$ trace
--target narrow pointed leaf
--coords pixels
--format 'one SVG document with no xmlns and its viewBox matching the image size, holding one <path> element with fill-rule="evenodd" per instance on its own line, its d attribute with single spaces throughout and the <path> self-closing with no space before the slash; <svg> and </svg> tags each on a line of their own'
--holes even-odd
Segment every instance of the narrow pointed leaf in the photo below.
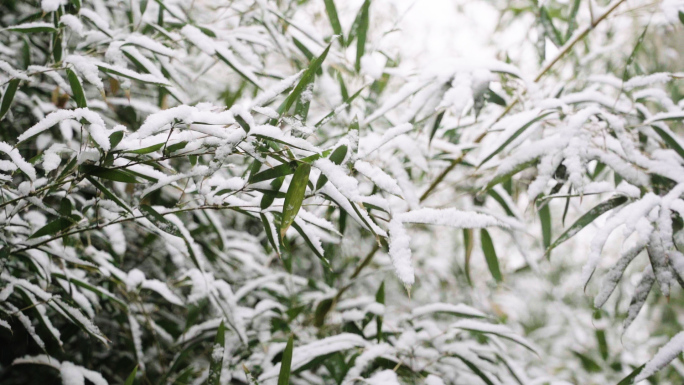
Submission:
<svg viewBox="0 0 684 385">
<path fill-rule="evenodd" d="M 87 107 L 87 103 L 85 95 L 83 90 L 82 85 L 78 77 L 71 69 L 67 68 L 66 71 L 70 86 L 72 90 L 74 100 L 79 108 Z"/>
<path fill-rule="evenodd" d="M 628 198 L 624 196 L 617 196 L 599 204 L 587 212 L 574 223 L 564 232 L 548 247 L 546 252 L 547 254 L 557 246 L 569 239 L 604 213 L 617 207 L 627 202 Z"/>
<path fill-rule="evenodd" d="M 499 266 L 498 258 L 496 254 L 492 239 L 486 229 L 481 229 L 481 239 L 482 249 L 489 269 L 492 275 L 497 282 L 502 282 L 502 275 Z"/>
<path fill-rule="evenodd" d="M 21 79 L 13 79 L 10 80 L 6 90 L 2 98 L 2 101 L 0 105 L 0 121 L 9 110 L 19 85 Z"/>
<path fill-rule="evenodd" d="M 295 171 L 285 198 L 282 216 L 280 234 L 283 238 L 287 230 L 293 222 L 303 202 L 307 185 L 309 181 L 309 174 L 311 169 L 311 165 L 307 163 L 301 163 Z"/>
<path fill-rule="evenodd" d="M 220 380 L 223 363 L 223 353 L 225 346 L 225 328 L 223 320 L 218 329 L 215 339 L 211 357 L 211 361 L 209 371 L 209 375 L 207 379 L 206 385 L 220 385 Z"/>
<path fill-rule="evenodd" d="M 277 385 L 289 385 L 290 381 L 289 380 L 291 372 L 291 368 L 293 352 L 293 335 L 290 335 L 285 349 L 282 356 L 281 365 Z"/>
</svg>

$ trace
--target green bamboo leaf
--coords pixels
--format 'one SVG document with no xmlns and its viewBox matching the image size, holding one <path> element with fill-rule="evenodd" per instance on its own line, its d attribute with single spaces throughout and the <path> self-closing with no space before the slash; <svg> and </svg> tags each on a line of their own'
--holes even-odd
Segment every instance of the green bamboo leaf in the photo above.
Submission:
<svg viewBox="0 0 684 385">
<path fill-rule="evenodd" d="M 544 118 L 545 117 L 554 113 L 553 111 L 549 111 L 535 117 L 519 128 L 509 137 L 497 148 L 486 157 L 477 167 L 480 167 L 493 157 L 503 150 L 504 148 L 512 142 L 534 123 Z"/>
<path fill-rule="evenodd" d="M 207 385 L 219 385 L 223 363 L 223 353 L 225 346 L 225 328 L 224 323 L 222 320 L 217 332 L 214 343 L 209 371 L 209 375 L 206 382 Z"/>
<path fill-rule="evenodd" d="M 548 202 L 540 208 L 538 212 L 540 219 L 542 230 L 542 236 L 544 249 L 548 249 L 551 243 L 552 234 L 551 221 L 551 215 L 550 210 Z M 550 252 L 546 254 L 550 258 Z"/>
<path fill-rule="evenodd" d="M 595 372 L 600 372 L 602 369 L 600 365 L 595 362 L 592 358 L 586 355 L 576 351 L 572 351 L 573 354 L 578 358 L 579 358 L 580 362 L 585 370 L 588 372 L 597 373 Z"/>
<path fill-rule="evenodd" d="M 360 16 L 358 26 L 356 31 L 357 39 L 357 48 L 356 55 L 355 68 L 357 72 L 360 70 L 361 57 L 365 54 L 365 46 L 366 42 L 369 23 L 369 14 L 370 0 L 365 0 L 360 10 Z"/>
<path fill-rule="evenodd" d="M 318 70 L 321 66 L 327 55 L 332 44 L 329 44 L 320 56 L 312 61 L 307 69 L 302 76 L 300 80 L 293 90 L 278 108 L 278 113 L 281 115 L 290 110 L 293 104 L 299 100 L 301 95 L 306 89 L 310 83 L 312 83 Z"/>
<path fill-rule="evenodd" d="M 277 385 L 289 385 L 290 381 L 289 380 L 291 372 L 291 367 L 293 352 L 293 335 L 290 335 L 285 349 L 282 356 L 281 365 Z"/>
<path fill-rule="evenodd" d="M 600 354 L 603 359 L 606 360 L 608 359 L 609 351 L 607 344 L 607 338 L 606 340 L 605 330 L 601 329 L 596 329 L 595 334 L 596 336 Z"/>
<path fill-rule="evenodd" d="M 325 322 L 325 318 L 328 313 L 332 308 L 333 303 L 333 299 L 327 298 L 328 299 L 321 300 L 317 306 L 315 310 L 314 317 L 314 325 L 319 328 L 323 326 Z"/>
<path fill-rule="evenodd" d="M 643 369 L 645 365 L 645 364 L 642 365 L 636 368 L 627 376 L 620 381 L 617 385 L 629 385 L 633 384 L 634 380 L 640 373 Z M 680 15 L 682 14 L 680 11 Z"/>
<path fill-rule="evenodd" d="M 599 204 L 587 212 L 574 223 L 551 244 L 546 251 L 546 254 L 562 243 L 569 239 L 604 213 L 617 207 L 627 202 L 628 198 L 624 196 L 617 196 Z"/>
<path fill-rule="evenodd" d="M 83 173 L 87 176 L 92 176 L 113 181 L 128 183 L 139 183 L 138 179 L 133 175 L 124 170 L 118 169 L 113 169 L 87 164 L 83 164 L 80 168 Z"/>
<path fill-rule="evenodd" d="M 130 207 L 117 196 L 103 185 L 103 184 L 98 181 L 90 176 L 86 176 L 86 179 L 105 195 L 109 199 L 113 201 L 118 205 L 126 210 L 130 213 L 133 213 Z"/>
<path fill-rule="evenodd" d="M 180 231 L 173 223 L 169 221 L 160 214 L 149 205 L 141 204 L 139 208 L 142 214 L 151 222 L 157 227 L 161 230 L 167 233 L 178 237 L 182 237 L 182 233 Z"/>
<path fill-rule="evenodd" d="M 506 200 L 494 189 L 491 189 L 486 192 L 490 195 L 490 196 L 496 200 L 504 209 L 507 215 L 510 216 L 514 217 L 516 216 L 512 209 L 509 206 Z"/>
<path fill-rule="evenodd" d="M 376 294 L 375 299 L 377 303 L 385 304 L 385 284 L 383 280 Z M 379 315 L 376 318 L 376 332 L 377 340 L 380 341 L 382 340 L 382 334 L 383 316 Z"/>
<path fill-rule="evenodd" d="M 263 226 L 268 239 L 269 243 L 276 253 L 280 256 L 280 253 L 277 240 L 277 234 L 273 234 L 271 224 L 268 218 L 263 213 L 259 213 L 260 217 L 262 221 Z"/>
<path fill-rule="evenodd" d="M 335 0 L 324 0 L 326 11 L 330 21 L 331 26 L 335 35 L 339 35 L 341 39 L 343 39 L 343 31 L 339 19 L 334 1 Z M 341 43 L 344 44 L 344 41 L 342 40 Z"/>
<path fill-rule="evenodd" d="M 283 238 L 287 230 L 293 222 L 303 202 L 309 178 L 309 174 L 311 169 L 311 165 L 307 163 L 302 163 L 296 168 L 285 198 L 282 216 L 280 234 Z"/>
<path fill-rule="evenodd" d="M 495 249 L 491 237 L 486 229 L 481 229 L 481 239 L 482 249 L 489 269 L 492 275 L 497 282 L 502 282 L 502 275 L 499 266 L 498 258 L 496 254 Z"/>
<path fill-rule="evenodd" d="M 138 365 L 136 365 L 131 372 L 127 378 L 124 384 L 125 385 L 133 385 L 134 383 L 138 368 Z"/>
<path fill-rule="evenodd" d="M 142 155 L 154 152 L 160 150 L 164 145 L 164 143 L 161 143 L 153 145 L 144 148 L 133 150 L 127 150 L 124 152 L 129 153 L 133 153 L 137 154 Z"/>
<path fill-rule="evenodd" d="M 568 21 L 568 27 L 565 36 L 565 43 L 569 40 L 577 27 L 577 22 L 576 17 L 580 6 L 581 0 L 574 0 L 570 15 Z"/>
<path fill-rule="evenodd" d="M 543 27 L 546 32 L 546 34 L 557 47 L 562 46 L 562 38 L 560 33 L 554 25 L 552 20 L 545 7 L 543 5 L 540 9 L 540 20 Z"/>
<path fill-rule="evenodd" d="M 472 286 L 472 281 L 470 275 L 470 262 L 474 245 L 473 239 L 474 237 L 474 233 L 473 229 L 464 228 L 463 231 L 464 242 L 465 254 L 465 264 L 464 268 L 467 281 L 470 286 Z"/>
<path fill-rule="evenodd" d="M 249 183 L 256 183 L 268 180 L 282 177 L 293 174 L 297 168 L 296 162 L 288 162 L 272 168 L 265 170 L 254 175 L 249 178 Z"/>
<path fill-rule="evenodd" d="M 19 85 L 21 79 L 11 79 L 3 96 L 2 101 L 0 105 L 0 121 L 9 110 Z"/>
<path fill-rule="evenodd" d="M 495 177 L 487 184 L 483 190 L 486 191 L 490 190 L 493 187 L 500 183 L 510 180 L 511 177 L 520 172 L 536 164 L 538 159 L 536 159 L 520 164 L 515 167 L 507 173 L 499 175 Z"/>
<path fill-rule="evenodd" d="M 297 168 L 297 162 L 295 161 L 287 162 L 283 161 L 284 163 L 278 166 L 260 172 L 253 176 L 250 176 L 249 183 L 256 183 L 267 180 L 282 177 L 293 174 Z M 311 163 L 317 160 L 321 157 L 321 154 L 316 154 L 300 159 L 299 162 L 304 163 Z M 329 150 L 325 150 L 322 155 L 327 156 L 331 151 Z"/>
<path fill-rule="evenodd" d="M 62 40 L 62 34 L 61 32 L 57 32 L 53 34 L 52 44 L 53 42 L 52 52 L 55 63 L 57 63 L 61 62 L 63 53 Z"/>
<path fill-rule="evenodd" d="M 446 111 L 441 111 L 436 117 L 431 130 L 429 138 L 429 145 L 433 139 L 434 136 L 444 116 Z"/>
<path fill-rule="evenodd" d="M 52 273 L 52 277 L 63 279 L 68 281 L 76 286 L 83 288 L 101 296 L 108 298 L 116 302 L 124 308 L 127 309 L 128 305 L 125 301 L 113 295 L 113 293 L 107 291 L 97 286 L 92 285 L 73 276 L 68 277 L 63 274 L 59 273 Z"/>
<path fill-rule="evenodd" d="M 264 210 L 271 206 L 274 200 L 277 196 L 284 181 L 284 175 L 283 177 L 279 177 L 275 179 L 271 182 L 271 186 L 274 190 L 265 192 L 260 203 L 260 209 Z"/>
<path fill-rule="evenodd" d="M 336 165 L 340 165 L 345 158 L 348 150 L 348 148 L 345 144 L 336 148 L 331 154 L 329 159 Z M 328 180 L 326 176 L 321 174 L 318 179 L 316 185 L 316 190 L 318 190 L 326 184 Z"/>
<path fill-rule="evenodd" d="M 38 230 L 29 237 L 29 239 L 35 238 L 47 235 L 53 235 L 59 232 L 63 232 L 73 225 L 75 221 L 71 219 L 71 212 L 73 208 L 71 202 L 68 198 L 62 198 L 60 205 L 60 207 L 58 211 L 61 217 L 47 224 Z"/>
<path fill-rule="evenodd" d="M 507 106 L 505 99 L 495 92 L 490 89 L 489 88 L 486 92 L 485 97 L 487 101 L 494 103 L 503 107 Z"/>
<path fill-rule="evenodd" d="M 682 24 L 684 24 L 684 12 L 680 11 L 679 10 L 678 15 L 679 19 Z"/>
<path fill-rule="evenodd" d="M 339 107 L 334 109 L 328 114 L 318 121 L 314 126 L 318 128 L 327 122 L 338 113 L 341 108 L 342 107 Z M 345 99 L 342 105 L 346 105 L 348 107 L 351 103 L 367 86 L 368 85 L 366 85 L 362 87 L 351 96 Z"/>
<path fill-rule="evenodd" d="M 87 107 L 87 103 L 85 95 L 83 90 L 82 85 L 78 77 L 71 69 L 67 68 L 66 71 L 67 77 L 69 81 L 72 91 L 74 100 L 79 108 Z"/>
<path fill-rule="evenodd" d="M 120 130 L 113 133 L 109 136 L 110 146 L 110 148 L 114 148 L 120 143 L 123 138 L 124 134 L 124 130 Z"/>
<path fill-rule="evenodd" d="M 307 233 L 294 221 L 291 225 L 300 235 L 304 240 L 307 245 L 322 262 L 327 269 L 332 270 L 332 267 L 326 257 L 317 250 Z"/>
<path fill-rule="evenodd" d="M 667 145 L 677 152 L 680 156 L 680 157 L 684 158 L 684 149 L 674 134 L 668 129 L 666 130 L 653 124 L 653 126 L 651 126 L 654 130 L 663 140 Z"/>
<path fill-rule="evenodd" d="M 494 384 L 490 378 L 479 368 L 474 363 L 460 355 L 456 354 L 453 354 L 459 359 L 479 377 L 483 380 L 485 384 L 490 385 L 494 385 Z"/>
<path fill-rule="evenodd" d="M 111 74 L 126 78 L 148 84 L 151 84 L 159 86 L 169 86 L 169 82 L 160 82 L 151 77 L 145 77 L 132 71 L 121 71 L 116 68 L 111 67 L 103 65 L 97 65 L 100 71 L 105 72 L 103 73 Z M 162 77 L 158 80 L 164 80 Z"/>
</svg>

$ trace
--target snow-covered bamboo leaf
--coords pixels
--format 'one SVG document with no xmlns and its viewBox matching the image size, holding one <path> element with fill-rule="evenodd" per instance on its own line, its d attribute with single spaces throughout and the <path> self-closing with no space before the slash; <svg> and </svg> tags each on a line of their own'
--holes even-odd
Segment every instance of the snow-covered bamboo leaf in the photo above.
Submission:
<svg viewBox="0 0 684 385">
<path fill-rule="evenodd" d="M 657 133 L 668 146 L 677 152 L 680 156 L 680 157 L 684 158 L 684 148 L 682 144 L 675 134 L 665 126 L 662 127 L 657 125 L 652 125 L 653 130 Z"/>
<path fill-rule="evenodd" d="M 539 113 L 533 110 L 522 114 L 509 123 L 514 127 L 518 127 L 514 130 L 506 129 L 508 134 L 506 137 L 499 139 L 499 145 L 492 151 L 487 154 L 482 161 L 478 162 L 480 167 L 503 150 L 526 130 L 535 123 L 548 116 L 554 113 L 553 111 L 548 111 L 543 113 Z"/>
<path fill-rule="evenodd" d="M 346 145 L 341 145 L 334 150 L 331 154 L 329 158 L 332 163 L 339 165 L 343 162 L 346 156 L 348 148 Z M 318 190 L 323 187 L 328 180 L 325 175 L 321 174 L 321 175 L 317 181 L 315 189 Z"/>
<path fill-rule="evenodd" d="M 585 227 L 591 223 L 604 213 L 622 205 L 628 201 L 628 198 L 624 196 L 617 196 L 599 204 L 583 215 L 558 237 L 546 250 L 547 254 L 556 247 L 572 237 Z"/>
<path fill-rule="evenodd" d="M 139 208 L 142 214 L 159 229 L 165 232 L 178 237 L 183 237 L 180 231 L 175 225 L 165 218 L 149 205 L 141 204 Z"/>
<path fill-rule="evenodd" d="M 46 22 L 29 22 L 5 28 L 6 30 L 24 33 L 51 33 L 58 32 L 54 25 Z"/>
<path fill-rule="evenodd" d="M 663 368 L 679 356 L 684 350 L 684 332 L 680 332 L 671 339 L 668 343 L 661 347 L 654 357 L 646 364 L 634 380 L 635 383 L 645 380 Z"/>
<path fill-rule="evenodd" d="M 317 58 L 312 61 L 307 69 L 304 73 L 299 81 L 292 91 L 279 107 L 277 112 L 281 115 L 289 111 L 293 104 L 299 100 L 302 94 L 313 81 L 318 71 L 329 52 L 331 45 L 329 44 L 323 52 Z"/>
<path fill-rule="evenodd" d="M 643 369 L 645 366 L 645 364 L 635 368 L 632 372 L 622 379 L 617 385 L 630 385 L 634 383 L 635 383 L 635 379 Z"/>
<path fill-rule="evenodd" d="M 130 183 L 139 183 L 138 179 L 133 175 L 126 171 L 122 169 L 116 169 L 87 164 L 83 164 L 80 168 L 83 173 L 87 176 L 96 177 L 113 181 L 117 182 Z"/>
<path fill-rule="evenodd" d="M 223 321 L 222 321 L 217 331 L 211 355 L 211 361 L 209 369 L 209 375 L 206 384 L 209 385 L 219 385 L 224 358 L 225 342 L 225 329 Z"/>
</svg>

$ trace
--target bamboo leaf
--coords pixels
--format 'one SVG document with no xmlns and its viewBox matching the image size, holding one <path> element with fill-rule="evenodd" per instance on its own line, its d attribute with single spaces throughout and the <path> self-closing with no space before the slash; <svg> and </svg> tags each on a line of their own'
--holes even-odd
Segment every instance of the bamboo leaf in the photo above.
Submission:
<svg viewBox="0 0 684 385">
<path fill-rule="evenodd" d="M 144 148 L 133 150 L 127 150 L 124 152 L 129 153 L 133 153 L 142 155 L 145 154 L 151 153 L 157 151 L 163 147 L 165 143 L 161 143 L 153 145 Z"/>
<path fill-rule="evenodd" d="M 645 364 L 642 365 L 636 368 L 627 376 L 620 381 L 617 385 L 630 385 L 634 383 L 634 379 L 638 376 L 645 366 Z M 681 16 L 681 11 L 680 14 Z"/>
<path fill-rule="evenodd" d="M 655 125 L 651 126 L 657 134 L 662 138 L 665 143 L 679 154 L 680 157 L 684 158 L 684 149 L 675 135 L 668 129 L 664 129 Z"/>
<path fill-rule="evenodd" d="M 309 174 L 311 169 L 311 165 L 307 163 L 302 163 L 296 168 L 285 198 L 282 216 L 280 232 L 281 237 L 284 237 L 287 230 L 293 222 L 303 202 L 309 178 Z"/>
<path fill-rule="evenodd" d="M 87 164 L 83 164 L 80 168 L 83 173 L 87 176 L 92 176 L 100 178 L 118 182 L 131 183 L 139 183 L 138 179 L 133 175 L 123 170 L 117 169 L 113 169 L 92 165 Z"/>
<path fill-rule="evenodd" d="M 329 158 L 331 162 L 339 166 L 345 158 L 347 153 L 348 148 L 345 144 L 336 148 L 332 153 Z M 315 189 L 318 190 L 326 184 L 328 180 L 325 175 L 321 174 L 318 179 L 316 185 Z"/>
<path fill-rule="evenodd" d="M 118 197 L 98 181 L 90 176 L 86 176 L 86 179 L 105 195 L 109 199 L 115 202 L 115 203 L 129 212 L 132 213 L 131 208 Z"/>
<path fill-rule="evenodd" d="M 370 0 L 365 0 L 360 10 L 360 14 L 358 26 L 356 31 L 357 37 L 357 46 L 355 66 L 356 72 L 360 71 L 361 59 L 364 55 L 368 29 L 369 23 L 369 14 Z"/>
<path fill-rule="evenodd" d="M 209 385 L 219 385 L 223 363 L 223 353 L 225 345 L 225 328 L 224 323 L 222 320 L 217 332 L 214 343 L 209 371 L 209 375 L 206 384 Z"/>
<path fill-rule="evenodd" d="M 548 249 L 551 243 L 552 234 L 551 221 L 551 215 L 549 205 L 548 203 L 542 206 L 539 210 L 538 214 L 540 219 L 542 230 L 542 237 L 544 249 Z M 550 252 L 546 253 L 547 257 L 550 257 Z"/>
<path fill-rule="evenodd" d="M 487 184 L 483 190 L 485 191 L 489 190 L 493 187 L 500 183 L 504 182 L 508 180 L 514 175 L 536 164 L 537 160 L 536 159 L 518 165 L 511 170 L 507 173 L 499 175 L 495 177 Z"/>
<path fill-rule="evenodd" d="M 282 356 L 281 365 L 277 385 L 289 385 L 290 381 L 289 380 L 291 372 L 291 367 L 293 352 L 293 335 L 290 335 L 285 349 Z"/>
<path fill-rule="evenodd" d="M 327 122 L 338 113 L 341 108 L 342 107 L 338 107 L 325 116 L 317 122 L 314 126 L 318 128 Z M 351 96 L 345 99 L 342 105 L 346 105 L 348 107 L 351 103 L 367 86 L 367 85 L 362 87 Z"/>
<path fill-rule="evenodd" d="M 495 250 L 491 237 L 486 229 L 481 229 L 481 239 L 482 249 L 489 269 L 492 275 L 497 282 L 502 282 L 503 279 L 500 271 L 498 259 Z"/>
<path fill-rule="evenodd" d="M 473 249 L 474 245 L 473 239 L 474 237 L 474 233 L 473 229 L 465 228 L 463 231 L 464 242 L 465 254 L 465 264 L 464 268 L 467 281 L 470 286 L 472 286 L 472 281 L 470 275 L 470 262 Z"/>
<path fill-rule="evenodd" d="M 480 167 L 504 149 L 508 145 L 512 142 L 519 136 L 528 128 L 541 119 L 554 113 L 553 111 L 550 111 L 537 116 L 536 116 L 516 130 L 513 134 L 504 141 L 500 146 L 490 153 L 485 158 L 477 167 Z"/>
<path fill-rule="evenodd" d="M 429 143 L 431 143 L 436 132 L 443 118 L 446 111 L 441 111 L 436 117 L 431 130 L 429 138 Z"/>
<path fill-rule="evenodd" d="M 0 121 L 9 110 L 19 85 L 21 79 L 11 79 L 3 96 L 2 101 L 0 105 Z"/>
<path fill-rule="evenodd" d="M 277 196 L 284 181 L 284 176 L 276 178 L 271 182 L 272 191 L 268 191 L 264 192 L 264 194 L 260 203 L 260 209 L 264 210 L 271 206 L 274 200 Z"/>
<path fill-rule="evenodd" d="M 136 365 L 131 372 L 127 378 L 124 384 L 125 385 L 133 385 L 134 383 L 138 368 L 138 365 Z"/>
<path fill-rule="evenodd" d="M 66 71 L 67 77 L 69 81 L 72 91 L 74 100 L 79 108 L 87 107 L 87 103 L 85 95 L 83 90 L 82 85 L 78 77 L 71 69 L 67 68 Z"/>
<path fill-rule="evenodd" d="M 624 196 L 617 196 L 597 205 L 582 216 L 565 231 L 547 248 L 546 253 L 547 254 L 556 247 L 573 236 L 604 213 L 617 207 L 627 202 L 628 198 Z"/>
<path fill-rule="evenodd" d="M 331 26 L 335 35 L 339 35 L 341 39 L 343 39 L 343 34 L 341 25 L 338 16 L 334 0 L 324 0 L 326 11 L 330 21 Z M 342 44 L 344 44 L 344 40 L 341 41 Z"/>
<path fill-rule="evenodd" d="M 142 214 L 151 222 L 157 227 L 161 230 L 167 233 L 179 237 L 183 237 L 180 231 L 175 225 L 165 218 L 150 206 L 143 204 L 139 206 L 139 208 Z"/>
<path fill-rule="evenodd" d="M 562 46 L 562 38 L 560 32 L 556 29 L 550 16 L 548 12 L 543 5 L 540 9 L 540 20 L 544 29 L 546 32 L 546 34 L 557 47 Z"/>
<path fill-rule="evenodd" d="M 581 0 L 573 0 L 573 6 L 570 13 L 568 20 L 568 27 L 565 36 L 566 43 L 571 37 L 577 27 L 577 22 L 576 17 L 580 6 Z"/>
<path fill-rule="evenodd" d="M 308 86 L 314 80 L 316 73 L 321 66 L 327 55 L 332 44 L 329 44 L 320 56 L 312 61 L 307 69 L 302 76 L 300 80 L 293 90 L 278 108 L 278 113 L 281 115 L 290 110 L 293 104 L 298 101 L 301 95 Z"/>
</svg>

